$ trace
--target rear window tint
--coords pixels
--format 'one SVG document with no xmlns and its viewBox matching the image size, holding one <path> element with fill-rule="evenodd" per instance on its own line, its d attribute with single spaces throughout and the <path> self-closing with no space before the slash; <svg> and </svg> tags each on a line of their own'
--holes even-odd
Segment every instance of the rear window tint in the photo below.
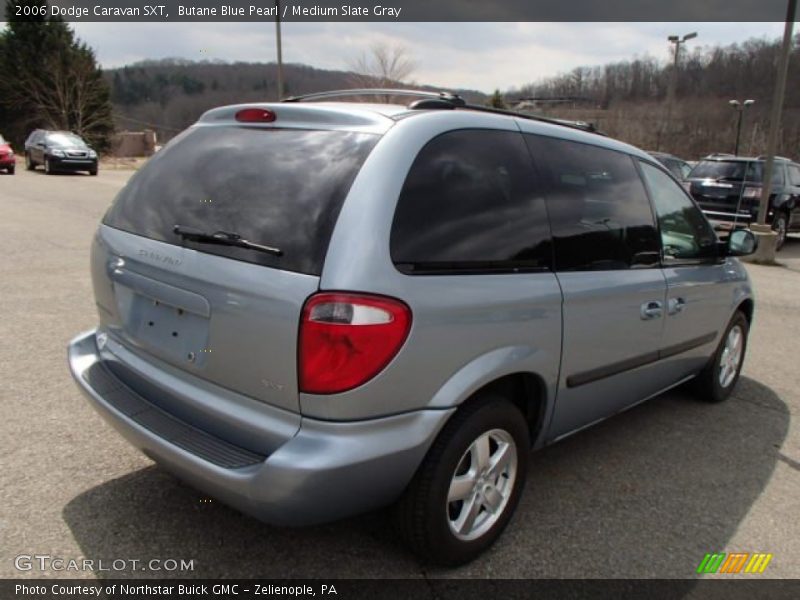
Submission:
<svg viewBox="0 0 800 600">
<path fill-rule="evenodd" d="M 526 134 L 525 138 L 545 179 L 546 205 L 553 233 L 557 271 L 613 270 L 657 267 L 660 259 L 660 248 L 658 234 L 649 199 L 642 181 L 630 156 L 616 151 L 576 142 Z"/>
<path fill-rule="evenodd" d="M 121 190 L 104 220 L 105 225 L 157 240 L 239 260 L 319 276 L 333 228 L 343 202 L 358 171 L 379 137 L 373 134 L 333 131 L 200 126 L 188 130 L 159 152 Z M 224 231 L 236 233 L 248 241 L 282 249 L 281 257 L 249 249 L 184 241 L 172 231 L 175 224 L 208 232 Z"/>
<path fill-rule="evenodd" d="M 391 234 L 391 256 L 398 269 L 407 273 L 472 273 L 511 272 L 550 268 L 552 254 L 550 234 L 544 202 L 527 148 L 520 134 L 515 132 L 483 130 L 459 130 L 443 134 L 430 141 L 419 153 L 410 170 L 399 198 Z"/>
</svg>

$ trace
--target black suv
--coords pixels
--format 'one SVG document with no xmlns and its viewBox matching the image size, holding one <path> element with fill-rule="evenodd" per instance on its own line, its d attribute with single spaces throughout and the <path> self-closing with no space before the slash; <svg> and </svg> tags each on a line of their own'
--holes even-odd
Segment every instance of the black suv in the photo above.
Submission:
<svg viewBox="0 0 800 600">
<path fill-rule="evenodd" d="M 756 221 L 762 191 L 765 162 L 764 157 L 748 158 L 729 155 L 710 155 L 696 165 L 689 175 L 685 184 L 688 190 L 717 229 L 725 231 L 748 226 Z M 772 190 L 767 218 L 778 235 L 777 248 L 782 248 L 788 232 L 800 231 L 800 165 L 785 158 L 776 157 L 772 182 Z"/>
<path fill-rule="evenodd" d="M 55 131 L 36 129 L 28 137 L 25 143 L 25 161 L 27 170 L 34 170 L 37 165 L 43 165 L 46 173 L 51 174 L 58 171 L 86 171 L 91 175 L 98 175 L 98 157 L 96 151 L 89 146 L 79 135 L 66 131 Z"/>
</svg>

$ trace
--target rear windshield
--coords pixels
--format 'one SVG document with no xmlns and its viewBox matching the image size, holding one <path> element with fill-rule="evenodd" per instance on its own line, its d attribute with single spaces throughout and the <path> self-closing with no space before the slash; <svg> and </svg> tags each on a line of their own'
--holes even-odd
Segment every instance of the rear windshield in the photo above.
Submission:
<svg viewBox="0 0 800 600">
<path fill-rule="evenodd" d="M 690 172 L 689 178 L 713 179 L 718 181 L 747 182 L 759 183 L 763 182 L 764 162 L 733 161 L 702 161 Z M 781 168 L 776 164 L 773 168 L 773 183 L 782 183 Z"/>
<path fill-rule="evenodd" d="M 122 189 L 103 220 L 106 225 L 157 240 L 235 259 L 297 272 L 319 275 L 336 219 L 355 176 L 378 139 L 377 135 L 337 131 L 201 126 L 186 131 L 154 156 Z M 185 241 L 173 232 L 175 224 L 212 233 L 219 231 L 232 232 L 251 242 L 281 249 L 284 255 L 276 256 L 255 250 Z"/>
</svg>

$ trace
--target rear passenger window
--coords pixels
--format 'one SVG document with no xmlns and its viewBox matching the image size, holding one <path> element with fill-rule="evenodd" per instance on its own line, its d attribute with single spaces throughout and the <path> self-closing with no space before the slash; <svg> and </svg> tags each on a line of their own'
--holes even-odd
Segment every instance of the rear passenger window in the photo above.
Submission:
<svg viewBox="0 0 800 600">
<path fill-rule="evenodd" d="M 547 209 L 551 222 L 555 247 L 556 269 L 560 271 L 612 270 L 658 266 L 660 257 L 659 240 L 650 204 L 643 184 L 631 157 L 626 154 L 585 144 L 527 134 L 525 136 L 535 161 L 545 177 Z"/>
<path fill-rule="evenodd" d="M 551 260 L 550 236 L 543 199 L 539 192 L 541 186 L 533 171 L 530 156 L 520 133 L 486 130 L 460 130 L 443 134 L 429 142 L 416 157 L 402 189 L 393 222 L 390 243 L 392 258 L 398 269 L 407 273 L 510 272 L 550 268 Z"/>
</svg>

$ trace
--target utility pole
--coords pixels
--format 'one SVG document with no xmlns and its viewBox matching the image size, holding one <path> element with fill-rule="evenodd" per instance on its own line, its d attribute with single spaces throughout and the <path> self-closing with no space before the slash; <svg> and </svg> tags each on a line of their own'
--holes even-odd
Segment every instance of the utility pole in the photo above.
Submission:
<svg viewBox="0 0 800 600">
<path fill-rule="evenodd" d="M 276 27 L 277 63 L 277 82 L 278 100 L 282 99 L 284 95 L 284 84 L 283 71 L 282 52 L 281 29 L 281 15 L 280 0 L 276 0 L 275 4 L 276 8 L 276 17 L 275 21 Z"/>
<path fill-rule="evenodd" d="M 764 170 L 762 192 L 758 213 L 757 224 L 750 226 L 759 239 L 759 247 L 752 261 L 770 264 L 775 262 L 776 244 L 777 236 L 766 223 L 772 184 L 772 177 L 774 169 L 774 160 L 781 123 L 782 111 L 784 101 L 789 60 L 792 46 L 793 29 L 797 5 L 797 0 L 788 0 L 787 11 L 781 54 L 777 72 L 777 78 L 770 118 L 770 126 L 766 153 L 767 157 Z"/>
<path fill-rule="evenodd" d="M 749 99 L 741 103 L 737 100 L 730 100 L 729 103 L 738 113 L 736 133 L 736 137 L 734 155 L 739 156 L 740 139 L 743 117 L 746 108 L 755 103 L 755 100 Z"/>
</svg>

